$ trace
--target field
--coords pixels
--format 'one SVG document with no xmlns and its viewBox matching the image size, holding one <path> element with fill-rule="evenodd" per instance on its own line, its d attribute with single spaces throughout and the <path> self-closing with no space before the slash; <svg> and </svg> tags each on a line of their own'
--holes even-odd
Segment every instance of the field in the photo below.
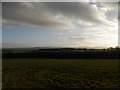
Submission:
<svg viewBox="0 0 120 90">
<path fill-rule="evenodd" d="M 63 88 L 119 88 L 119 71 L 118 66 L 119 61 L 117 60 L 93 60 L 75 59 L 77 60 L 72 59 L 68 60 L 70 59 L 3 59 L 3 88 L 54 88 L 58 87 Z"/>
</svg>

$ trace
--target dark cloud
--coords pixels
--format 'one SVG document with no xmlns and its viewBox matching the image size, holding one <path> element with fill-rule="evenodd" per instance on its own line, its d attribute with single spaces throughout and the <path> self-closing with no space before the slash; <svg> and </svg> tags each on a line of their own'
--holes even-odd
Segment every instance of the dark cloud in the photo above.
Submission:
<svg viewBox="0 0 120 90">
<path fill-rule="evenodd" d="M 70 27 L 69 24 L 61 20 L 60 20 L 53 16 L 42 10 L 42 7 L 36 7 L 38 6 L 33 3 L 3 3 L 3 18 L 5 22 L 3 22 L 3 26 L 5 26 L 9 24 L 11 24 L 8 26 L 13 26 L 13 27 L 17 25 L 17 26 L 21 25 L 20 26 L 24 25 L 22 26 L 32 26 L 30 25 L 34 26 L 33 25 L 40 27 L 50 27 L 63 28 Z M 31 5 L 35 6 L 33 9 Z"/>
<path fill-rule="evenodd" d="M 47 2 L 41 3 L 43 2 L 32 3 L 22 2 L 24 3 L 16 2 L 4 2 L 3 5 L 3 26 L 10 26 L 15 27 L 15 26 L 19 27 L 23 26 L 24 27 L 40 27 L 55 28 L 72 29 L 74 28 L 74 23 L 73 25 L 72 20 L 79 20 L 86 23 L 90 23 L 95 24 L 95 23 L 102 24 L 107 24 L 105 25 L 109 24 L 103 21 L 105 20 L 101 20 L 100 17 L 102 17 L 102 13 L 100 12 L 94 7 L 88 3 L 72 2 Z"/>
<path fill-rule="evenodd" d="M 88 22 L 97 23 L 101 23 L 102 21 L 98 19 L 98 14 L 99 12 L 93 7 L 88 3 L 76 2 L 71 2 L 73 3 L 69 2 L 59 2 L 61 3 L 57 2 L 55 3 L 43 3 L 46 8 L 52 13 L 57 15 L 60 14 L 61 14 L 69 18 L 76 19 L 84 20 Z"/>
</svg>

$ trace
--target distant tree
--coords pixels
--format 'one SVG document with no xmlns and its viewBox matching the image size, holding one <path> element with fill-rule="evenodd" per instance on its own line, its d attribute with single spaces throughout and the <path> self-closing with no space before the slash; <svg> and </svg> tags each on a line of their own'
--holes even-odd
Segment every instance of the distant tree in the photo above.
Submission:
<svg viewBox="0 0 120 90">
<path fill-rule="evenodd" d="M 119 46 L 115 46 L 115 49 L 120 49 L 120 47 Z"/>
<path fill-rule="evenodd" d="M 110 50 L 115 48 L 112 47 L 107 48 L 110 49 Z"/>
</svg>

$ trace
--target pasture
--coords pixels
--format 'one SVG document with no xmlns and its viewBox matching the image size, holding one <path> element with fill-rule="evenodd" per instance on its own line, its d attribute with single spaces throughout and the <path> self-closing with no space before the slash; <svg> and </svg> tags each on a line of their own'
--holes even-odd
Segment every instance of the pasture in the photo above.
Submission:
<svg viewBox="0 0 120 90">
<path fill-rule="evenodd" d="M 3 82 L 3 89 L 6 88 L 117 88 L 115 89 L 119 88 L 120 83 L 118 78 L 120 77 L 119 72 L 119 60 L 108 60 L 98 59 L 99 60 L 92 59 L 90 60 L 84 59 L 44 59 L 3 59 Z"/>
</svg>

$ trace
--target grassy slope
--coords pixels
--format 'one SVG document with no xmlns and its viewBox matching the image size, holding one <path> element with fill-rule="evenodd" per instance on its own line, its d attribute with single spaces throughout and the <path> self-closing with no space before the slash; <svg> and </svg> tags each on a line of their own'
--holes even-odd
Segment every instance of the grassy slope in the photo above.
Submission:
<svg viewBox="0 0 120 90">
<path fill-rule="evenodd" d="M 107 88 L 117 88 L 119 87 L 118 78 L 119 74 L 118 73 L 118 60 L 69 60 L 51 59 L 10 59 L 7 59 L 3 60 L 3 88 L 7 87 L 18 88 L 38 88 L 53 87 L 78 88 L 83 88 L 88 87 L 92 88 L 96 87 Z"/>
</svg>

